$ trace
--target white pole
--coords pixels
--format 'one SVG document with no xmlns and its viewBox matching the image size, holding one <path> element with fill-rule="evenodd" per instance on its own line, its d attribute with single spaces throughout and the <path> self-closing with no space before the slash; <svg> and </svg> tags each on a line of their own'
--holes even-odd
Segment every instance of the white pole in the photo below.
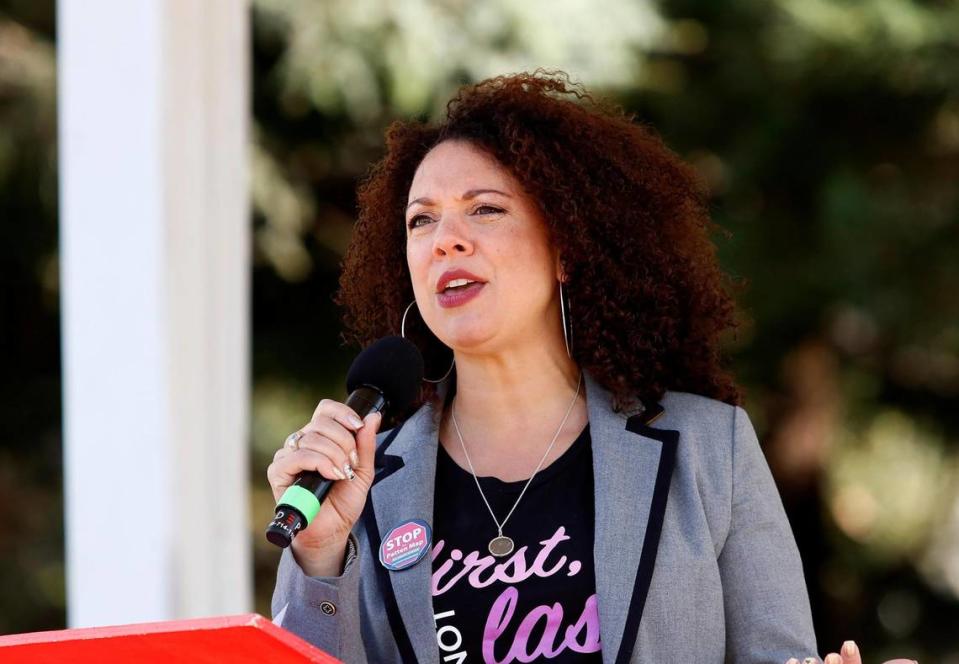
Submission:
<svg viewBox="0 0 959 664">
<path fill-rule="evenodd" d="M 243 612 L 253 607 L 248 494 L 249 314 L 249 237 L 247 150 L 249 106 L 249 7 L 241 0 L 59 0 L 58 13 L 61 286 L 64 392 L 65 509 L 68 618 L 70 627 L 114 624 Z"/>
</svg>

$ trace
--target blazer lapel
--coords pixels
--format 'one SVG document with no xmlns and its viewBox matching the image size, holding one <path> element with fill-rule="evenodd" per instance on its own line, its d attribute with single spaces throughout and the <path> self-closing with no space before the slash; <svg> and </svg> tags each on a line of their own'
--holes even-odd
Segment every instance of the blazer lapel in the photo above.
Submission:
<svg viewBox="0 0 959 664">
<path fill-rule="evenodd" d="M 679 431 L 653 428 L 648 425 L 664 412 L 661 405 L 650 405 L 640 414 L 629 417 L 625 414 L 612 412 L 611 394 L 585 373 L 593 459 L 595 507 L 594 559 L 603 659 L 605 664 L 630 662 L 654 568 L 679 437 Z"/>
<path fill-rule="evenodd" d="M 370 558 L 383 588 L 388 619 L 404 661 L 438 662 L 438 649 L 436 641 L 431 592 L 431 559 L 428 555 L 411 567 L 397 571 L 389 571 L 380 564 L 378 556 L 379 545 L 390 530 L 412 519 L 421 519 L 433 526 L 433 503 L 439 420 L 442 412 L 436 405 L 444 402 L 442 385 L 438 399 L 426 404 L 404 423 L 394 437 L 385 439 L 377 451 L 376 465 L 377 469 L 364 517 L 371 550 Z"/>
</svg>

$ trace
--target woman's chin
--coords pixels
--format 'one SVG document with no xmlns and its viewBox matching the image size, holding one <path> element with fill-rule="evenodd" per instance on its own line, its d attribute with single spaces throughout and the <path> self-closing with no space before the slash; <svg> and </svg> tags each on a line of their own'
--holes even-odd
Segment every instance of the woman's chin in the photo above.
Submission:
<svg viewBox="0 0 959 664">
<path fill-rule="evenodd" d="M 455 350 L 459 350 L 468 352 L 480 349 L 489 341 L 492 336 L 492 331 L 484 327 L 463 325 L 465 326 L 455 326 L 455 329 L 448 329 L 439 337 L 444 344 Z"/>
</svg>

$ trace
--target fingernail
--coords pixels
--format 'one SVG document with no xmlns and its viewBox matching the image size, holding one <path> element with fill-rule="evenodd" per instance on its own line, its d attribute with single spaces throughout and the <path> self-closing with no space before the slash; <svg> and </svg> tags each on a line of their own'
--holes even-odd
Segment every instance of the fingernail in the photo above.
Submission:
<svg viewBox="0 0 959 664">
<path fill-rule="evenodd" d="M 358 456 L 355 450 L 354 450 L 349 453 L 349 457 L 353 466 L 357 466 L 359 465 L 358 460 Z"/>
<path fill-rule="evenodd" d="M 344 464 L 343 469 L 346 474 L 346 477 L 350 480 L 354 480 L 355 474 L 353 470 L 349 464 Z"/>
<path fill-rule="evenodd" d="M 854 641 L 848 640 L 843 643 L 841 651 L 844 656 L 850 657 L 855 655 L 858 651 L 857 647 Z"/>
<path fill-rule="evenodd" d="M 824 664 L 842 664 L 841 656 L 835 653 L 831 653 L 826 656 Z"/>
<path fill-rule="evenodd" d="M 358 418 L 356 415 L 351 415 L 347 418 L 352 426 L 357 429 L 361 428 L 363 425 L 363 421 Z"/>
<path fill-rule="evenodd" d="M 334 467 L 333 470 L 334 473 L 339 479 L 344 480 L 346 479 L 346 475 L 340 470 L 339 469 Z"/>
<path fill-rule="evenodd" d="M 791 659 L 787 660 L 786 664 L 799 664 L 799 663 L 798 659 L 794 658 L 789 658 Z"/>
</svg>

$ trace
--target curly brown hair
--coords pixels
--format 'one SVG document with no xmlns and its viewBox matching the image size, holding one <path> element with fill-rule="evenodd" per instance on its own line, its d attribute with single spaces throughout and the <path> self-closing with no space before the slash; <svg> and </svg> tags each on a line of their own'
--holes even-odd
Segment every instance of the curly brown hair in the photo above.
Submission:
<svg viewBox="0 0 959 664">
<path fill-rule="evenodd" d="M 405 206 L 416 168 L 430 149 L 446 140 L 463 140 L 485 151 L 512 174 L 537 205 L 569 279 L 564 288 L 569 298 L 574 360 L 612 394 L 616 411 L 659 401 L 667 389 L 696 393 L 738 405 L 742 391 L 722 365 L 721 336 L 726 329 L 737 327 L 734 301 L 725 288 L 738 285 L 720 269 L 709 231 L 720 228 L 709 219 L 707 191 L 694 170 L 669 149 L 655 131 L 608 101 L 595 99 L 564 72 L 538 69 L 531 73 L 499 76 L 460 88 L 446 106 L 446 119 L 438 124 L 395 120 L 386 130 L 386 155 L 368 171 L 358 187 L 359 217 L 345 258 L 335 302 L 345 308 L 343 340 L 364 346 L 385 335 L 399 333 L 402 314 L 414 297 L 406 259 Z M 452 352 L 431 333 L 413 309 L 407 321 L 407 335 L 423 350 L 427 378 L 441 377 L 450 365 Z M 416 407 L 435 395 L 435 385 L 425 382 Z"/>
</svg>

